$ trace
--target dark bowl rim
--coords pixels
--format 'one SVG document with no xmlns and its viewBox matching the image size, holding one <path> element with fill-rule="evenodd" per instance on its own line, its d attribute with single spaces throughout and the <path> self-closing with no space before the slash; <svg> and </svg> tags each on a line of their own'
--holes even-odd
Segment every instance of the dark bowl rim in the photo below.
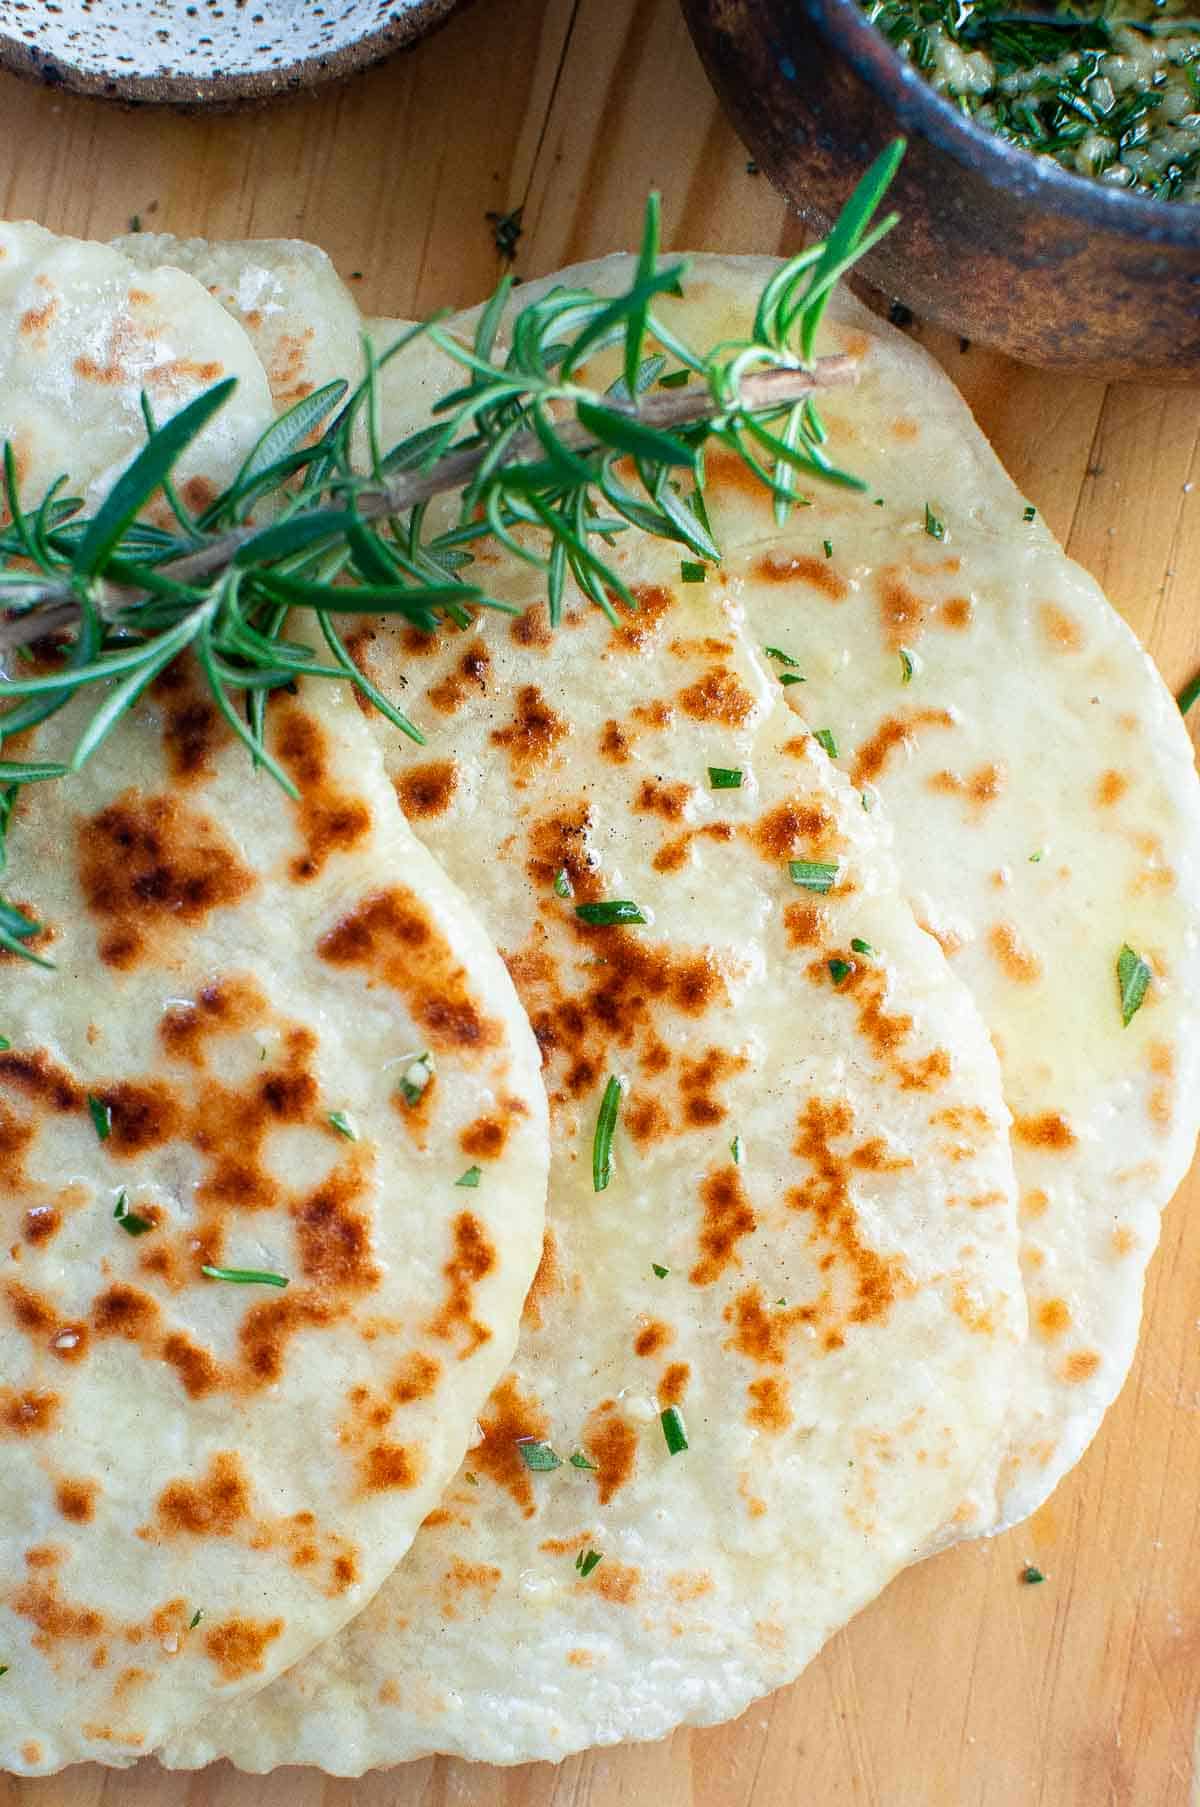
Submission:
<svg viewBox="0 0 1200 1807">
<path fill-rule="evenodd" d="M 805 0 L 793 16 L 808 16 L 861 76 L 888 104 L 904 126 L 913 127 L 960 165 L 971 165 L 996 186 L 1005 187 L 1040 206 L 1110 232 L 1165 245 L 1200 248 L 1200 203 L 1166 201 L 1132 194 L 1069 171 L 1054 160 L 1014 146 L 967 117 L 947 100 L 896 50 L 868 18 L 858 0 Z M 773 14 L 772 0 L 765 1 Z"/>
<path fill-rule="evenodd" d="M 86 73 L 56 53 L 46 52 L 11 32 L 0 30 L 0 69 L 83 97 L 136 105 L 168 105 L 183 109 L 266 100 L 306 91 L 366 69 L 407 46 L 437 25 L 455 8 L 459 0 L 417 0 L 401 14 L 329 54 L 316 53 L 279 67 L 197 77 L 176 72 L 153 74 Z"/>
</svg>

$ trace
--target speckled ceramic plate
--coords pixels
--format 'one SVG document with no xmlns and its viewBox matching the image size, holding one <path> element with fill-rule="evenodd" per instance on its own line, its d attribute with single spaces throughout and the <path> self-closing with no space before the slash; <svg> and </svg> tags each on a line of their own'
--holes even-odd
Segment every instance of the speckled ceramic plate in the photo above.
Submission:
<svg viewBox="0 0 1200 1807">
<path fill-rule="evenodd" d="M 20 74 L 81 93 L 138 103 L 167 103 L 184 107 L 262 99 L 343 76 L 414 40 L 450 12 L 457 0 L 0 0 L 0 64 Z"/>
</svg>

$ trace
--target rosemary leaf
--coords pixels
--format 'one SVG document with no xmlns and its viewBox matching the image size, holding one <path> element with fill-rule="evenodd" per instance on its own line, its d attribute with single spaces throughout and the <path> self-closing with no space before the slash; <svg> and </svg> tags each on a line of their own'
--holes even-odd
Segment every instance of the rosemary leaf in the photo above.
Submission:
<svg viewBox="0 0 1200 1807">
<path fill-rule="evenodd" d="M 237 379 L 229 376 L 200 394 L 159 428 L 114 485 L 90 523 L 75 553 L 73 568 L 77 577 L 88 578 L 101 570 L 137 516 L 182 455 L 233 392 Z"/>
<path fill-rule="evenodd" d="M 247 457 L 232 486 L 234 492 L 240 492 L 302 445 L 319 423 L 344 396 L 350 387 L 345 379 L 337 379 L 310 393 L 276 419 L 264 432 Z"/>
<path fill-rule="evenodd" d="M 583 923 L 590 926 L 638 925 L 646 923 L 647 919 L 638 904 L 631 900 L 612 900 L 579 904 L 575 906 L 574 915 Z"/>
<path fill-rule="evenodd" d="M 600 443 L 635 458 L 666 466 L 684 466 L 694 471 L 697 456 L 696 449 L 665 432 L 642 425 L 637 419 L 581 400 L 576 409 L 577 418 Z"/>
<path fill-rule="evenodd" d="M 622 1083 L 616 1076 L 610 1076 L 606 1083 L 597 1118 L 593 1144 L 593 1190 L 598 1193 L 607 1189 L 612 1177 L 612 1146 L 622 1095 Z"/>
<path fill-rule="evenodd" d="M 266 1285 L 280 1289 L 288 1288 L 289 1282 L 287 1277 L 276 1273 L 257 1270 L 233 1269 L 203 1264 L 200 1271 L 207 1277 L 213 1280 L 242 1285 Z"/>
</svg>

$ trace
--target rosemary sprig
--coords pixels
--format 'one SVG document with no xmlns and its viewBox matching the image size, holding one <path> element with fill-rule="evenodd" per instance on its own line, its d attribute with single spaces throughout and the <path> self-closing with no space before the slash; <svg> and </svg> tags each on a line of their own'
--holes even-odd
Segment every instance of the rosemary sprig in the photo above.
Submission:
<svg viewBox="0 0 1200 1807">
<path fill-rule="evenodd" d="M 304 676 L 349 680 L 403 733 L 420 742 L 420 731 L 355 668 L 335 623 L 342 613 L 396 612 L 424 633 L 469 622 L 480 607 L 514 612 L 468 576 L 476 543 L 490 537 L 543 574 L 552 625 L 560 620 L 567 577 L 615 622 L 614 601 L 638 604 L 607 555 L 615 535 L 632 526 L 719 562 L 702 499 L 704 445 L 715 440 L 737 453 L 772 491 L 782 521 L 810 478 L 863 487 L 829 458 L 816 397 L 822 387 L 854 380 L 852 360 L 814 357 L 816 330 L 837 279 L 894 224 L 895 216 L 872 223 L 904 149 L 898 140 L 869 169 L 828 237 L 782 267 L 763 291 L 750 338 L 696 353 L 654 312 L 658 296 L 678 292 L 688 264 L 660 259 L 659 200 L 649 198 L 640 254 L 628 292 L 611 299 L 559 287 L 515 313 L 503 354 L 498 342 L 514 284 L 503 279 L 466 344 L 437 317 L 412 328 L 379 357 L 368 344 L 363 382 L 326 384 L 267 428 L 228 488 L 200 512 L 189 512 L 171 478 L 179 460 L 232 394 L 234 378 L 212 386 L 160 426 L 144 406 L 148 439 L 96 511 L 86 516 L 61 477 L 34 507 L 20 498 L 13 448 L 4 447 L 4 497 L 10 522 L 0 535 L 0 652 L 50 648 L 51 669 L 0 669 L 0 742 L 42 722 L 90 685 L 98 699 L 66 766 L 0 760 L 0 874 L 8 820 L 20 786 L 77 771 L 170 663 L 191 652 L 225 720 L 261 767 L 294 797 L 295 787 L 267 748 L 264 707 L 270 694 Z M 462 369 L 463 382 L 435 406 L 432 421 L 389 448 L 379 443 L 378 372 L 422 335 Z M 0 948 L 29 956 L 38 925 L 0 898 Z M 614 344 L 622 348 L 623 379 L 602 393 L 585 381 L 589 361 Z M 448 491 L 461 496 L 453 525 L 430 530 L 428 503 Z M 667 354 L 681 368 L 686 384 L 648 393 Z M 292 610 L 308 612 L 317 630 L 295 640 L 286 632 Z M 161 492 L 173 524 L 151 525 L 143 511 Z M 357 469 L 353 453 L 364 426 L 370 469 Z"/>
</svg>

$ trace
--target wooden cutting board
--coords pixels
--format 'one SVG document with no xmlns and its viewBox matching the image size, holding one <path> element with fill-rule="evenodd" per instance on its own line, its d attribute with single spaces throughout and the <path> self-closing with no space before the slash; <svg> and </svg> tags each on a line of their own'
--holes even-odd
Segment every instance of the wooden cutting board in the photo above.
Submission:
<svg viewBox="0 0 1200 1807">
<path fill-rule="evenodd" d="M 1148 1284 L 1146 1333 L 1136 1370 L 1085 1461 L 1029 1525 L 993 1542 L 961 1547 L 909 1572 L 830 1646 L 797 1685 L 762 1702 L 731 1727 L 507 1773 L 436 1759 L 352 1784 L 296 1770 L 257 1780 L 220 1766 L 200 1777 L 82 1769 L 36 1784 L 0 1779 L 0 1807 L 671 1807 L 1197 1807 L 1194 1772 L 1200 1691 L 1200 1175 L 1172 1205 Z M 678 248 L 776 252 L 798 247 L 798 230 L 720 116 L 671 0 L 478 0 L 421 48 L 335 91 L 248 115 L 197 120 L 114 111 L 0 78 L 0 213 L 97 238 L 142 226 L 212 236 L 301 234 L 326 246 L 370 313 L 405 314 L 480 298 L 498 274 L 490 212 L 525 211 L 515 267 L 528 276 L 635 242 L 646 189 L 661 188 L 669 243 Z M 1015 477 L 1074 555 L 1097 575 L 1177 687 L 1200 665 L 1200 391 L 1123 387 L 1029 371 L 916 326 L 962 387 Z M 1046 1571 L 1045 1586 L 1020 1584 L 1028 1560 Z"/>
</svg>

